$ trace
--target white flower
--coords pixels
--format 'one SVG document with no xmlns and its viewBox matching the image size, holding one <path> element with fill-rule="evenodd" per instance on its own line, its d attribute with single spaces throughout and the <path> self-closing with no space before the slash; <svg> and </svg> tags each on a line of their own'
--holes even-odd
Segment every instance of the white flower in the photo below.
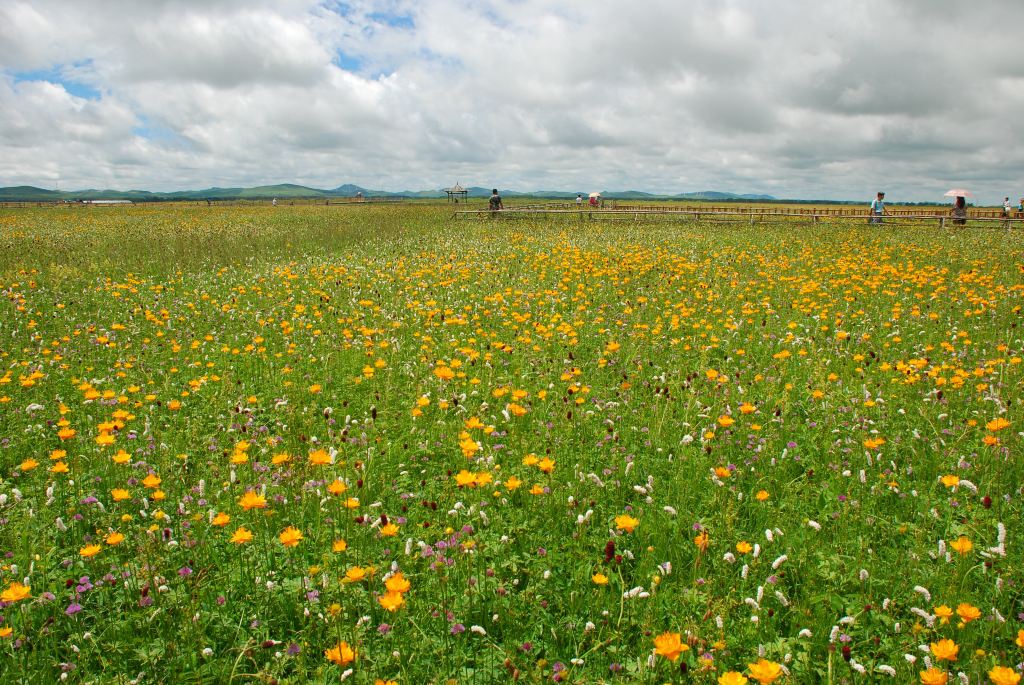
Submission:
<svg viewBox="0 0 1024 685">
<path fill-rule="evenodd" d="M 920 594 L 924 597 L 927 602 L 931 602 L 931 595 L 929 591 L 922 586 L 918 585 L 912 589 L 916 592 Z"/>
<path fill-rule="evenodd" d="M 895 677 L 897 671 L 892 667 L 887 665 L 881 664 L 876 667 L 876 671 L 882 673 L 891 677 Z"/>
<path fill-rule="evenodd" d="M 805 628 L 798 632 L 798 637 L 808 639 L 813 637 L 812 631 Z"/>
<path fill-rule="evenodd" d="M 774 560 L 771 566 L 772 570 L 777 570 L 780 566 L 788 560 L 788 556 L 784 554 Z"/>
<path fill-rule="evenodd" d="M 482 636 L 486 636 L 487 634 L 486 630 L 482 626 L 476 625 L 472 625 L 470 629 L 471 632 L 478 634 Z"/>
<path fill-rule="evenodd" d="M 807 525 L 816 531 L 820 531 L 821 529 L 821 525 L 817 522 L 813 520 L 809 520 Z"/>
</svg>

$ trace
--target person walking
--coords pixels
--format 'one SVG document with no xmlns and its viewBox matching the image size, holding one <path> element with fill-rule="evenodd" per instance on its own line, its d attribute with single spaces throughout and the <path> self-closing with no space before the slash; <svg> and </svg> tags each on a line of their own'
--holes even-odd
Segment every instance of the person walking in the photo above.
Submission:
<svg viewBox="0 0 1024 685">
<path fill-rule="evenodd" d="M 575 202 L 577 209 L 580 210 L 582 209 L 583 200 L 582 195 L 581 193 L 578 193 L 576 197 Z"/>
<path fill-rule="evenodd" d="M 883 222 L 882 218 L 885 213 L 884 201 L 885 193 L 881 191 L 879 191 L 870 206 L 871 216 L 868 223 L 879 224 Z"/>
<path fill-rule="evenodd" d="M 1009 220 L 1011 216 L 1012 206 L 1008 196 L 1004 198 L 1003 211 L 1004 227 L 1009 228 L 1011 224 Z"/>
</svg>

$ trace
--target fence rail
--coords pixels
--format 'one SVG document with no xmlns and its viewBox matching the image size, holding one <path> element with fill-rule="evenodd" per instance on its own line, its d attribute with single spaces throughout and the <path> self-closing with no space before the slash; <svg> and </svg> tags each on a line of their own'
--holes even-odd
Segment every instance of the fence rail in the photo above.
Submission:
<svg viewBox="0 0 1024 685">
<path fill-rule="evenodd" d="M 733 209 L 723 211 L 715 208 L 687 209 L 670 209 L 655 206 L 647 207 L 642 206 L 624 207 L 620 206 L 613 209 L 578 208 L 556 209 L 531 207 L 523 208 L 464 210 L 454 212 L 454 218 L 480 218 L 552 216 L 582 220 L 623 219 L 634 219 L 662 216 L 729 222 L 747 221 L 751 224 L 781 219 L 809 221 L 813 223 L 840 221 L 859 221 L 873 224 L 909 222 L 937 222 L 940 227 L 968 222 L 987 224 L 998 224 L 1006 228 L 1024 225 L 1024 216 L 1020 215 L 1005 218 L 1000 210 L 997 216 L 979 216 L 973 212 L 964 219 L 956 219 L 945 213 L 889 213 L 882 217 L 876 217 L 863 211 L 824 211 L 797 210 L 782 208 L 752 208 L 746 211 Z"/>
</svg>

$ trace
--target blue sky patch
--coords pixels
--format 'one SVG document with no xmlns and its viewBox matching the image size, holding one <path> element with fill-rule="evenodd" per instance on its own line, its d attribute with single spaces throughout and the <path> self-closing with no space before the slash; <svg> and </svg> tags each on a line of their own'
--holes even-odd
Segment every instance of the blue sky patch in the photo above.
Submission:
<svg viewBox="0 0 1024 685">
<path fill-rule="evenodd" d="M 44 81 L 62 86 L 68 93 L 76 97 L 91 100 L 100 100 L 101 92 L 93 87 L 67 77 L 66 73 L 67 69 L 63 66 L 56 66 L 49 69 L 18 72 L 11 72 L 15 83 L 38 81 Z"/>
</svg>

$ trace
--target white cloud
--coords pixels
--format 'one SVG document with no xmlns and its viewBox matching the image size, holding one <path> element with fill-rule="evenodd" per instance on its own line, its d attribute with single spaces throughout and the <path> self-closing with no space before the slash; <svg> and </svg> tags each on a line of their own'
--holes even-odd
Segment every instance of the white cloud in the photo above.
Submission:
<svg viewBox="0 0 1024 685">
<path fill-rule="evenodd" d="M 971 4 L 942 0 L 791 0 L 779 4 L 750 0 L 640 0 L 628 6 L 609 0 L 423 0 L 393 0 L 314 3 L 305 0 L 7 1 L 0 10 L 0 184 L 181 188 L 291 181 L 326 187 L 348 182 L 394 190 L 439 187 L 454 182 L 523 189 L 642 189 L 664 193 L 715 189 L 799 197 L 863 198 L 884 187 L 892 200 L 937 200 L 951 184 L 973 184 L 984 202 L 1024 193 L 1024 71 L 1013 27 L 1024 24 L 1024 4 L 982 0 Z"/>
</svg>

